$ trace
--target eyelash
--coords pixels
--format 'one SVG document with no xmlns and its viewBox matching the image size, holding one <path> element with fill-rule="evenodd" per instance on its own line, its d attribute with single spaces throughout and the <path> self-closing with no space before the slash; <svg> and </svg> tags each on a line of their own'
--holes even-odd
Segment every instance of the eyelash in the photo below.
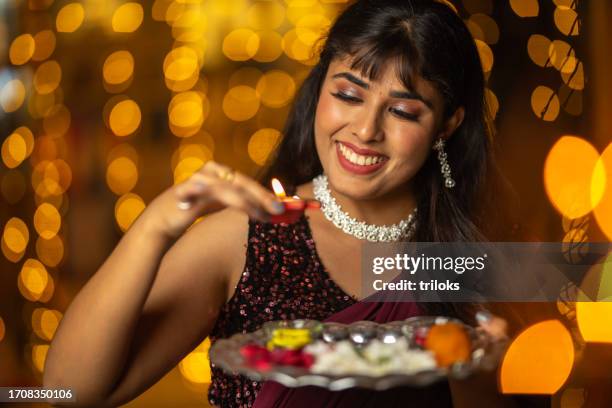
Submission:
<svg viewBox="0 0 612 408">
<path fill-rule="evenodd" d="M 331 93 L 331 95 L 343 101 L 351 103 L 359 103 L 363 101 L 359 98 L 348 95 L 342 92 L 338 91 L 339 92 Z M 418 116 L 413 114 L 406 113 L 398 109 L 391 108 L 390 111 L 396 115 L 403 119 L 414 121 L 418 121 Z"/>
</svg>

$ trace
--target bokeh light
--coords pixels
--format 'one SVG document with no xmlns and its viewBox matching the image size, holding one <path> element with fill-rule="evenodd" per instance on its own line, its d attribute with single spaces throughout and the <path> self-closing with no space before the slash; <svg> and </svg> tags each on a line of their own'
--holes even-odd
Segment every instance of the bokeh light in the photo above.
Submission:
<svg viewBox="0 0 612 408">
<path fill-rule="evenodd" d="M 6 138 L 2 144 L 1 150 L 2 160 L 7 167 L 11 169 L 17 167 L 24 161 L 28 154 L 27 142 L 20 133 L 14 132 Z"/>
<path fill-rule="evenodd" d="M 571 372 L 574 361 L 574 345 L 569 331 L 557 320 L 547 320 L 531 326 L 525 330 L 514 339 L 503 357 L 500 373 L 500 387 L 502 392 L 506 394 L 554 394 L 562 387 Z"/>
<path fill-rule="evenodd" d="M 56 19 L 56 28 L 57 32 L 63 32 L 68 33 L 76 31 L 82 24 L 84 19 L 85 13 L 83 6 L 79 3 L 71 3 L 64 6 L 58 13 Z"/>
<path fill-rule="evenodd" d="M 210 342 L 209 338 L 206 338 L 205 341 L 185 357 L 181 361 L 178 366 L 180 372 L 185 379 L 192 383 L 199 384 L 211 383 L 211 375 L 210 364 L 208 354 L 209 354 Z"/>
<path fill-rule="evenodd" d="M 254 56 L 252 57 L 256 62 L 267 63 L 274 61 L 280 57 L 283 53 L 282 46 L 282 36 L 275 31 L 269 30 L 257 32 L 260 39 L 260 44 L 258 49 Z"/>
<path fill-rule="evenodd" d="M 550 62 L 549 60 L 550 56 L 549 52 L 551 45 L 551 41 L 546 37 L 542 35 L 538 34 L 532 34 L 529 38 L 527 44 L 527 48 L 528 54 L 531 59 L 535 64 L 539 66 L 544 67 Z"/>
<path fill-rule="evenodd" d="M 600 201 L 604 193 L 606 178 L 604 167 L 595 148 L 588 142 L 581 138 L 573 136 L 563 136 L 552 146 L 544 163 L 544 180 L 545 190 L 551 203 L 562 214 L 570 218 L 578 218 L 590 212 Z"/>
<path fill-rule="evenodd" d="M 259 79 L 256 86 L 257 93 L 262 103 L 266 106 L 273 108 L 278 108 L 287 105 L 293 98 L 296 88 L 293 78 L 284 71 L 277 70 L 273 70 L 268 72 Z"/>
<path fill-rule="evenodd" d="M 55 49 L 56 43 L 56 38 L 54 32 L 51 30 L 43 30 L 35 34 L 33 38 L 35 45 L 35 49 L 31 59 L 34 61 L 43 61 L 50 57 L 53 53 Z"/>
<path fill-rule="evenodd" d="M 132 224 L 145 208 L 146 206 L 141 197 L 133 193 L 128 193 L 121 196 L 117 201 L 115 207 L 115 218 L 118 226 L 123 232 L 127 231 Z"/>
<path fill-rule="evenodd" d="M 466 23 L 473 37 L 492 45 L 497 43 L 499 39 L 499 29 L 494 19 L 483 13 L 478 13 L 470 16 Z"/>
<path fill-rule="evenodd" d="M 224 98 L 222 105 L 223 111 L 226 115 L 226 116 L 235 121 L 244 121 L 254 117 L 260 107 L 260 101 L 256 90 L 251 87 L 241 85 L 230 88 Z"/>
<path fill-rule="evenodd" d="M 47 136 L 55 137 L 57 138 L 65 135 L 70 127 L 71 121 L 71 116 L 70 112 L 66 106 L 62 104 L 58 104 L 53 107 L 46 115 L 43 119 L 43 128 Z"/>
<path fill-rule="evenodd" d="M 181 93 L 175 95 L 170 102 L 168 109 L 168 114 L 170 125 L 178 129 L 175 134 L 185 137 L 191 136 L 197 132 L 208 115 L 209 111 L 209 102 L 205 95 L 195 91 L 190 91 Z M 181 132 L 181 130 L 186 130 L 186 132 Z"/>
<path fill-rule="evenodd" d="M 26 63 L 31 59 L 34 54 L 35 48 L 35 41 L 31 34 L 22 34 L 15 38 L 11 44 L 9 51 L 9 58 L 12 64 L 17 65 L 22 65 Z"/>
<path fill-rule="evenodd" d="M 59 85 L 62 75 L 62 71 L 60 65 L 55 61 L 46 61 L 38 67 L 34 75 L 33 83 L 36 90 L 39 94 L 48 94 L 54 91 Z"/>
<path fill-rule="evenodd" d="M 4 227 L 2 239 L 3 241 L 10 250 L 15 253 L 23 253 L 28 245 L 29 239 L 29 232 L 26 224 L 20 219 L 16 217 L 13 217 L 8 220 Z"/>
<path fill-rule="evenodd" d="M 579 27 L 578 16 L 575 10 L 567 6 L 560 5 L 556 8 L 554 12 L 554 21 L 556 26 L 560 32 L 567 36 L 574 36 L 579 35 Z"/>
<path fill-rule="evenodd" d="M 69 165 L 63 160 L 59 159 L 41 160 L 34 168 L 32 175 L 32 186 L 36 194 L 41 197 L 46 198 L 50 196 L 56 196 L 64 193 L 69 187 L 72 181 L 72 172 Z"/>
<path fill-rule="evenodd" d="M 249 140 L 247 148 L 249 156 L 256 164 L 263 166 L 266 162 L 270 154 L 277 145 L 281 137 L 281 133 L 276 129 L 269 128 L 260 129 L 253 134 Z"/>
<path fill-rule="evenodd" d="M 539 13 L 539 5 L 538 0 L 510 0 L 510 5 L 513 11 L 520 17 L 537 17 Z"/>
<path fill-rule="evenodd" d="M 135 163 L 129 157 L 118 157 L 109 164 L 106 174 L 106 182 L 113 193 L 120 195 L 130 192 L 135 186 L 138 180 L 138 170 Z"/>
<path fill-rule="evenodd" d="M 142 6 L 138 3 L 133 2 L 129 2 L 120 5 L 113 14 L 112 21 L 112 27 L 115 32 L 127 33 L 136 31 L 143 21 L 144 14 Z"/>
<path fill-rule="evenodd" d="M 134 59 L 131 52 L 124 50 L 114 52 L 108 56 L 103 65 L 103 77 L 105 82 L 111 85 L 119 85 L 127 81 L 132 77 L 134 70 Z"/>
<path fill-rule="evenodd" d="M 57 267 L 64 258 L 64 245 L 63 241 L 59 235 L 56 235 L 49 239 L 45 239 L 39 236 L 36 242 L 36 253 L 40 261 L 49 267 Z"/>
<path fill-rule="evenodd" d="M 18 79 L 12 79 L 5 84 L 0 91 L 0 105 L 6 113 L 10 113 L 15 111 L 20 108 L 24 101 L 26 92 L 25 87 L 22 81 Z"/>
<path fill-rule="evenodd" d="M 250 27 L 257 30 L 275 30 L 283 23 L 285 16 L 285 9 L 281 3 L 271 1 L 269 2 L 257 2 L 251 5 L 247 13 L 247 20 Z"/>
<path fill-rule="evenodd" d="M 198 73 L 199 67 L 199 63 L 198 56 L 194 49 L 186 46 L 182 46 L 171 50 L 167 55 L 163 63 L 164 74 L 166 78 L 172 81 L 183 81 L 191 78 Z"/>
<path fill-rule="evenodd" d="M 34 214 L 34 227 L 40 236 L 45 239 L 51 239 L 58 233 L 61 226 L 61 217 L 56 207 L 48 203 L 42 203 L 36 210 Z"/>
<path fill-rule="evenodd" d="M 36 370 L 42 374 L 45 363 L 48 351 L 50 346 L 46 344 L 37 344 L 32 347 L 32 362 Z"/>
<path fill-rule="evenodd" d="M 605 173 L 605 183 L 603 196 L 594 209 L 594 215 L 599 227 L 608 239 L 608 240 L 612 242 L 612 143 L 610 143 L 603 152 L 598 160 L 600 164 L 604 169 Z"/>
<path fill-rule="evenodd" d="M 232 31 L 227 35 L 223 41 L 222 48 L 224 55 L 229 59 L 235 61 L 245 61 L 254 57 L 258 50 L 260 42 L 259 36 L 252 30 L 245 28 L 240 28 Z"/>
<path fill-rule="evenodd" d="M 32 312 L 31 322 L 34 333 L 43 340 L 50 341 L 52 340 L 59 324 L 62 318 L 62 313 L 58 311 L 44 308 L 37 308 Z"/>
<path fill-rule="evenodd" d="M 141 121 L 141 112 L 137 103 L 130 99 L 125 99 L 115 105 L 112 109 L 109 116 L 109 125 L 111 129 L 116 136 L 127 136 L 133 134 L 139 128 Z"/>
<path fill-rule="evenodd" d="M 545 86 L 538 86 L 533 90 L 531 97 L 531 106 L 534 113 L 537 117 L 545 121 L 553 121 L 557 119 L 560 109 L 560 105 L 559 98 L 553 90 Z"/>
<path fill-rule="evenodd" d="M 48 288 L 53 286 L 53 280 L 42 263 L 35 259 L 30 258 L 25 261 L 18 276 L 18 288 L 21 293 L 27 300 L 44 302 L 49 300 L 50 296 L 43 296 L 48 292 Z"/>
</svg>

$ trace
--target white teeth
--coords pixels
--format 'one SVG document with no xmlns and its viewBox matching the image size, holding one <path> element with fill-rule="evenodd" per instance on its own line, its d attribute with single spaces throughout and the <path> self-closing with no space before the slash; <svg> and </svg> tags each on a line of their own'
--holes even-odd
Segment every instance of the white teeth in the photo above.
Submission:
<svg viewBox="0 0 612 408">
<path fill-rule="evenodd" d="M 339 144 L 339 149 L 342 155 L 349 161 L 354 164 L 364 166 L 373 165 L 380 162 L 384 159 L 379 156 L 364 156 L 356 154 L 356 153 L 342 144 Z"/>
</svg>

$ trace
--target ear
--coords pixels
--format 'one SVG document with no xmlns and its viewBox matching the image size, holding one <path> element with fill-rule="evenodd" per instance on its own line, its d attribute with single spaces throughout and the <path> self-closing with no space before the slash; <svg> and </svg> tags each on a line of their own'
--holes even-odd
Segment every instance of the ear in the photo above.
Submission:
<svg viewBox="0 0 612 408">
<path fill-rule="evenodd" d="M 446 121 L 443 125 L 438 137 L 446 140 L 450 137 L 461 124 L 463 122 L 465 114 L 465 110 L 463 106 L 459 106 L 456 110 Z"/>
</svg>

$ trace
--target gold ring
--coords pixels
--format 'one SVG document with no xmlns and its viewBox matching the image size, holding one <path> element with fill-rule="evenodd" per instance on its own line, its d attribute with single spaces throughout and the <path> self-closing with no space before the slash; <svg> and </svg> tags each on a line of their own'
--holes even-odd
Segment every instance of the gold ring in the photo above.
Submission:
<svg viewBox="0 0 612 408">
<path fill-rule="evenodd" d="M 225 170 L 220 171 L 218 175 L 218 176 L 220 179 L 231 183 L 234 180 L 235 176 L 235 170 L 231 169 L 227 170 L 223 169 Z"/>
</svg>

